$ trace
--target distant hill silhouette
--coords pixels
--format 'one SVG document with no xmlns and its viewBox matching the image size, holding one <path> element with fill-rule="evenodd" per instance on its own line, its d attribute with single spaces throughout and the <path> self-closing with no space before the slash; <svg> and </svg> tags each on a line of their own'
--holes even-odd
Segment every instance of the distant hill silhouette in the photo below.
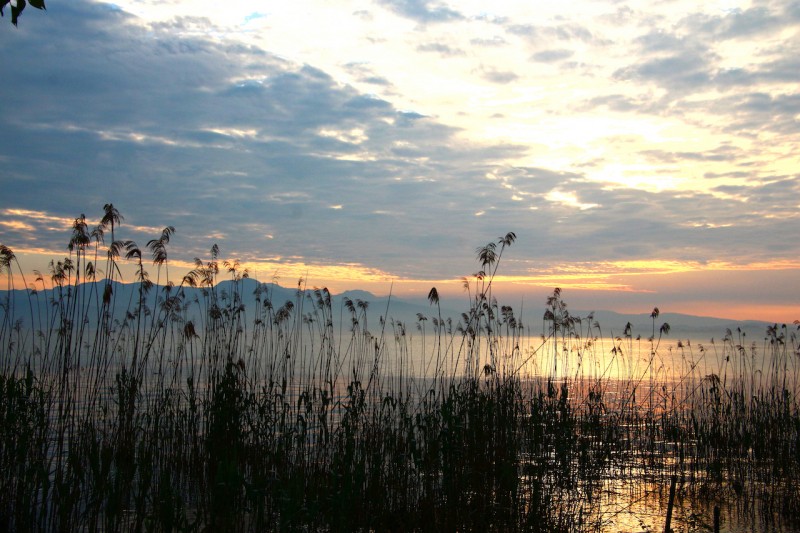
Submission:
<svg viewBox="0 0 800 533">
<path fill-rule="evenodd" d="M 381 318 L 385 318 L 388 325 L 393 321 L 404 323 L 409 331 L 414 331 L 421 316 L 430 319 L 438 316 L 438 309 L 423 298 L 407 299 L 375 295 L 365 290 L 350 290 L 343 293 L 330 295 L 334 321 L 344 320 L 346 324 L 350 322 L 350 312 L 345 309 L 345 299 L 349 299 L 356 307 L 359 301 L 367 304 L 366 313 L 369 329 L 375 333 L 381 328 Z M 663 323 L 671 325 L 667 338 L 709 342 L 712 338 L 719 341 L 729 332 L 736 338 L 743 332 L 748 343 L 762 340 L 770 323 L 761 321 L 740 321 L 675 313 L 662 313 L 655 321 L 656 334 Z M 250 278 L 237 281 L 246 317 L 254 317 L 254 308 L 268 300 L 276 310 L 290 300 L 297 310 L 298 290 L 273 283 L 262 283 Z M 592 313 L 593 321 L 598 323 L 603 337 L 620 337 L 629 322 L 633 337 L 649 338 L 653 330 L 653 321 L 649 314 L 624 314 L 606 310 L 597 310 Z M 59 290 L 49 289 L 34 294 L 29 290 L 12 290 L 9 305 L 15 316 L 27 328 L 30 324 L 32 315 L 37 322 L 44 323 L 48 307 Z M 115 318 L 122 319 L 129 309 L 133 311 L 138 303 L 139 284 L 113 282 L 113 296 L 115 300 Z M 533 336 L 542 334 L 544 306 L 537 308 L 529 306 L 520 318 Z M 183 290 L 184 302 L 191 302 L 188 312 L 193 316 L 200 312 L 200 307 L 194 302 L 203 302 L 208 288 L 173 287 L 171 295 Z M 468 311 L 466 300 L 456 302 L 443 297 L 440 302 L 442 318 L 451 318 L 455 325 L 463 313 Z M 84 305 L 92 299 L 101 300 L 106 281 L 102 280 L 77 287 Z M 234 291 L 233 281 L 227 280 L 219 283 L 216 288 L 217 295 L 222 298 L 220 305 L 227 305 Z M 146 304 L 151 308 L 163 300 L 166 293 L 163 286 L 154 286 L 146 297 Z M 304 291 L 300 312 L 311 312 L 316 297 L 314 287 Z M 590 311 L 572 310 L 570 314 L 585 319 L 590 315 Z M 90 303 L 89 321 L 96 319 L 95 304 Z M 6 303 L 9 291 L 0 291 L 0 302 Z M 75 291 L 75 287 L 64 287 L 63 291 Z M 34 302 L 34 314 L 30 309 L 30 302 Z M 257 287 L 260 292 L 260 303 L 257 299 Z M 37 320 L 36 308 L 41 315 Z M 363 305 L 355 310 L 363 311 Z M 787 329 L 794 330 L 792 325 Z"/>
</svg>

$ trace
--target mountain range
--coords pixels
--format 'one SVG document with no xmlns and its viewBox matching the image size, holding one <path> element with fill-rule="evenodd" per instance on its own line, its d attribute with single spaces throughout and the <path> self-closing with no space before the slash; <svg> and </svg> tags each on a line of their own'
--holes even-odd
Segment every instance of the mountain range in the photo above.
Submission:
<svg viewBox="0 0 800 533">
<path fill-rule="evenodd" d="M 741 321 L 676 313 L 662 313 L 654 320 L 649 313 L 627 314 L 606 310 L 570 310 L 571 316 L 584 319 L 584 331 L 589 323 L 600 325 L 599 334 L 604 337 L 621 336 L 629 323 L 632 337 L 648 338 L 655 331 L 657 335 L 663 324 L 669 324 L 669 331 L 664 337 L 675 340 L 684 339 L 702 342 L 721 339 L 729 332 L 736 340 L 743 332 L 748 342 L 764 340 L 770 323 L 752 320 Z M 365 314 L 368 327 L 373 332 L 381 327 L 381 318 L 387 318 L 386 324 L 403 322 L 408 331 L 414 331 L 418 322 L 426 322 L 441 315 L 443 319 L 451 318 L 455 325 L 463 313 L 469 311 L 467 299 L 459 302 L 442 298 L 438 308 L 430 304 L 426 298 L 406 299 L 377 295 L 361 290 L 352 290 L 330 296 L 334 322 L 351 320 L 351 313 L 345 304 L 349 300 L 358 315 Z M 298 290 L 271 283 L 261 283 L 251 278 L 238 281 L 238 291 L 247 316 L 253 316 L 253 310 L 268 299 L 276 310 L 289 300 L 304 313 L 311 312 L 317 296 L 314 289 L 304 289 L 302 304 L 298 297 Z M 26 327 L 38 312 L 44 318 L 47 305 L 51 305 L 58 290 L 48 289 L 43 291 L 20 290 L 0 291 L 0 314 L 12 310 L 14 320 L 20 320 Z M 116 318 L 122 318 L 128 309 L 134 310 L 138 302 L 139 283 L 124 284 L 112 282 Z M 535 309 L 531 304 L 518 318 L 528 329 L 530 335 L 540 335 L 547 326 L 543 320 L 545 305 Z M 77 286 L 89 311 L 89 321 L 102 297 L 106 282 L 99 281 Z M 217 295 L 221 297 L 224 304 L 230 303 L 230 297 L 234 292 L 234 281 L 222 281 L 216 287 Z M 148 293 L 145 300 L 149 308 L 159 304 L 166 293 L 164 287 L 154 286 Z M 181 287 L 185 302 L 203 301 L 205 288 Z M 200 306 L 190 306 L 189 312 L 199 312 Z M 797 325 L 787 325 L 789 331 L 797 331 Z M 171 294 L 175 294 L 179 288 L 173 288 Z"/>
</svg>

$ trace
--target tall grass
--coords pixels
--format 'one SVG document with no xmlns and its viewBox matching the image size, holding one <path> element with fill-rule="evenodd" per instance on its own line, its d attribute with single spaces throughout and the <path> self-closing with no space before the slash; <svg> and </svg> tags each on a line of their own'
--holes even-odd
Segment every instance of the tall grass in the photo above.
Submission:
<svg viewBox="0 0 800 533">
<path fill-rule="evenodd" d="M 174 228 L 168 227 L 142 250 L 134 242 L 115 239 L 122 215 L 109 203 L 98 227 L 90 229 L 84 216 L 75 219 L 66 257 L 24 289 L 28 304 L 22 308 L 12 296 L 16 263 L 12 249 L 0 247 L 0 273 L 6 276 L 8 293 L 0 308 L 0 524 L 4 530 L 172 531 L 441 530 L 603 531 L 617 529 L 623 515 L 679 477 L 679 521 L 706 504 L 723 505 L 727 519 L 757 528 L 794 527 L 800 504 L 800 420 L 797 397 L 797 345 L 788 327 L 771 327 L 762 346 L 749 345 L 731 333 L 709 348 L 678 345 L 685 365 L 677 375 L 663 373 L 659 340 L 670 331 L 654 309 L 652 338 L 637 341 L 628 327 L 611 347 L 600 347 L 600 326 L 591 319 L 572 316 L 558 289 L 546 300 L 541 340 L 535 342 L 512 308 L 497 304 L 491 287 L 503 254 L 516 240 L 513 232 L 477 250 L 480 271 L 463 281 L 471 305 L 456 321 L 441 316 L 437 290 L 430 291 L 431 314 L 410 325 L 383 315 L 373 331 L 368 328 L 368 302 L 346 300 L 338 309 L 326 288 L 310 289 L 299 283 L 293 299 L 275 302 L 272 285 L 256 284 L 254 305 L 244 305 L 246 272 L 234 261 L 221 261 L 217 246 L 175 285 L 170 278 L 167 249 Z M 129 301 L 120 301 L 120 262 L 136 265 L 135 291 Z M 719 371 L 701 376 L 694 361 L 702 357 L 714 360 Z M 154 282 L 145 267 L 148 251 L 156 270 Z M 102 262 L 105 278 L 95 278 Z"/>
</svg>

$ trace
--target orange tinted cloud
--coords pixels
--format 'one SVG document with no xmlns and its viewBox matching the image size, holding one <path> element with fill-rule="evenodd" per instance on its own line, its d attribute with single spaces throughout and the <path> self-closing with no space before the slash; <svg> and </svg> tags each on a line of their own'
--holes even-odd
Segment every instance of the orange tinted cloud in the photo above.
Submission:
<svg viewBox="0 0 800 533">
<path fill-rule="evenodd" d="M 0 221 L 0 225 L 4 226 L 10 229 L 24 231 L 33 231 L 35 228 L 29 224 L 16 220 L 12 220 L 8 221 Z"/>
</svg>

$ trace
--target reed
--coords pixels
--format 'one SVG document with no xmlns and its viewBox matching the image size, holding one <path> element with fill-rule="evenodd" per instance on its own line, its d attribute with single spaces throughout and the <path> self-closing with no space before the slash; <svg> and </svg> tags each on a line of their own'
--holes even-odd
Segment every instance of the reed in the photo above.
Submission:
<svg viewBox="0 0 800 533">
<path fill-rule="evenodd" d="M 471 305 L 456 321 L 442 317 L 437 290 L 430 291 L 431 317 L 418 315 L 417 330 L 385 313 L 374 333 L 367 327 L 368 302 L 347 300 L 337 309 L 328 290 L 299 283 L 292 299 L 276 302 L 271 284 L 255 284 L 254 305 L 245 305 L 248 274 L 236 261 L 222 261 L 217 246 L 175 285 L 169 278 L 167 247 L 175 229 L 169 226 L 147 245 L 157 272 L 153 283 L 137 243 L 115 239 L 123 216 L 109 203 L 99 225 L 91 230 L 83 214 L 73 225 L 68 258 L 50 264 L 48 285 L 41 274 L 24 292 L 24 307 L 14 295 L 12 269 L 18 268 L 12 249 L 0 247 L 0 274 L 7 278 L 7 290 L 0 309 L 0 525 L 4 530 L 171 531 L 354 531 L 441 530 L 614 531 L 637 502 L 655 497 L 666 513 L 665 491 L 674 475 L 678 492 L 672 522 L 687 524 L 700 508 L 721 507 L 724 519 L 764 530 L 798 527 L 800 419 L 797 396 L 797 347 L 794 333 L 785 327 L 770 327 L 762 345 L 749 344 L 731 332 L 709 349 L 679 344 L 685 365 L 677 376 L 662 372 L 660 338 L 670 332 L 654 308 L 652 337 L 637 340 L 628 326 L 598 367 L 601 328 L 592 318 L 572 316 L 558 289 L 546 300 L 541 340 L 530 343 L 531 334 L 511 307 L 500 305 L 492 295 L 492 283 L 503 256 L 516 238 L 513 232 L 477 250 L 480 271 L 463 281 Z M 130 260 L 136 267 L 135 291 L 123 302 L 118 264 Z M 702 356 L 715 359 L 718 371 L 700 376 L 693 362 Z M 105 262 L 106 278 L 96 279 L 98 261 Z"/>
</svg>

